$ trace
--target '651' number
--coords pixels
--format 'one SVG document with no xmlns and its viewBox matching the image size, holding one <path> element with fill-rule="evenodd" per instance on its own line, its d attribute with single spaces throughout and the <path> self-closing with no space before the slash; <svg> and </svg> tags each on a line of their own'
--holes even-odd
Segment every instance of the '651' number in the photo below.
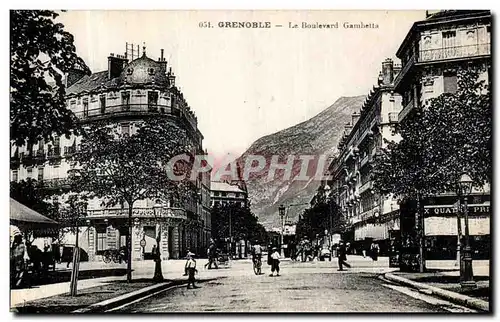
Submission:
<svg viewBox="0 0 500 322">
<path fill-rule="evenodd" d="M 210 22 L 204 21 L 206 22 L 199 22 L 199 27 L 202 28 L 212 28 L 212 26 Z"/>
</svg>

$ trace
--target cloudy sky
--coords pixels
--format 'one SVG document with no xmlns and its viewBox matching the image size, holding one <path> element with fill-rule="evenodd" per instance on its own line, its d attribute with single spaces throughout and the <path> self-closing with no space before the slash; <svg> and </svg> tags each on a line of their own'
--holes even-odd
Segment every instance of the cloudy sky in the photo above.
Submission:
<svg viewBox="0 0 500 322">
<path fill-rule="evenodd" d="M 381 62 L 388 57 L 395 59 L 395 52 L 414 21 L 425 18 L 425 11 L 68 11 L 58 18 L 74 36 L 78 54 L 84 59 L 93 72 L 105 70 L 107 66 L 107 57 L 110 53 L 123 54 L 127 42 L 146 46 L 147 55 L 156 60 L 162 47 L 165 51 L 165 56 L 177 76 L 177 82 L 198 118 L 199 127 L 205 137 L 204 147 L 216 156 L 228 154 L 238 155 L 245 151 L 256 139 L 304 121 L 320 112 L 342 96 L 365 95 L 376 82 Z M 217 23 L 228 21 L 269 21 L 273 27 L 269 29 L 221 29 Z M 328 24 L 338 23 L 338 29 L 301 29 L 302 22 Z M 345 29 L 343 23 L 377 25 L 379 28 Z M 200 22 L 210 22 L 213 28 L 200 28 Z M 298 24 L 300 28 L 288 29 L 289 23 Z"/>
</svg>

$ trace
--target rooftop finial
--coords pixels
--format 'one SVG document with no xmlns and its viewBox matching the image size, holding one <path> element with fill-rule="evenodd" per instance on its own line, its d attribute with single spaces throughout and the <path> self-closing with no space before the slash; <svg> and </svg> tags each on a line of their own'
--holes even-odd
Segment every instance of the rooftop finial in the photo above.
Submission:
<svg viewBox="0 0 500 322">
<path fill-rule="evenodd" d="M 143 44 L 143 56 L 146 56 L 146 46 L 144 41 Z"/>
</svg>

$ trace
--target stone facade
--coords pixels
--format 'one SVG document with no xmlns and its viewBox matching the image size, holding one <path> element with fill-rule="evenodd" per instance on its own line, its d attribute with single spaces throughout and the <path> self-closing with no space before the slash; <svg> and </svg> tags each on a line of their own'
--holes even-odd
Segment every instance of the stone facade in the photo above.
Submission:
<svg viewBox="0 0 500 322">
<path fill-rule="evenodd" d="M 163 56 L 156 61 L 147 57 L 145 47 L 142 57 L 129 61 L 126 56 L 110 54 L 108 58 L 108 70 L 97 72 L 87 76 L 78 71 L 70 72 L 66 78 L 68 87 L 66 91 L 67 105 L 74 113 L 83 125 L 106 119 L 117 128 L 117 132 L 132 134 L 139 129 L 145 117 L 165 118 L 181 126 L 188 133 L 181 143 L 190 143 L 194 148 L 193 154 L 205 154 L 202 145 L 203 136 L 197 127 L 197 119 L 180 90 L 175 84 L 175 76 Z M 134 261 L 152 257 L 151 250 L 156 241 L 157 234 L 161 232 L 160 252 L 163 259 L 183 257 L 188 249 L 203 254 L 211 235 L 210 204 L 210 171 L 199 176 L 193 187 L 196 193 L 182 204 L 176 200 L 169 200 L 159 207 L 154 200 L 140 200 L 134 203 L 133 213 L 132 246 Z M 45 183 L 46 188 L 57 187 L 64 184 L 70 170 L 77 166 L 66 158 L 79 148 L 80 137 L 72 135 L 68 138 L 54 136 L 50 142 L 41 142 L 31 147 L 12 147 L 11 172 L 11 181 L 19 181 L 29 177 Z M 88 202 L 86 222 L 85 241 L 82 246 L 89 256 L 89 260 L 100 260 L 105 249 L 118 249 L 126 245 L 125 239 L 128 234 L 128 217 L 126 204 L 119 208 L 103 208 L 99 199 L 96 198 Z"/>
<path fill-rule="evenodd" d="M 365 240 L 371 239 L 379 241 L 387 240 L 389 236 L 389 231 L 398 227 L 398 206 L 396 200 L 389 195 L 379 195 L 373 188 L 373 181 L 371 167 L 372 161 L 376 153 L 387 144 L 383 140 L 398 141 L 399 137 L 393 133 L 393 126 L 398 120 L 397 116 L 401 108 L 401 97 L 393 89 L 393 81 L 400 68 L 390 59 L 383 61 L 378 83 L 368 95 L 359 113 L 353 113 L 351 122 L 345 126 L 345 132 L 338 145 L 339 155 L 330 166 L 332 176 L 331 181 L 327 183 L 331 188 L 338 204 L 347 221 L 348 228 L 352 233 L 353 241 L 361 243 Z"/>
</svg>

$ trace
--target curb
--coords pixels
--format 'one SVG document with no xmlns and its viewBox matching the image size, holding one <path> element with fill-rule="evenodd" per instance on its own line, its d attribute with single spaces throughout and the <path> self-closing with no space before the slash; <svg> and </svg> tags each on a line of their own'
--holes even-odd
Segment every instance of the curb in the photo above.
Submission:
<svg viewBox="0 0 500 322">
<path fill-rule="evenodd" d="M 461 294 L 436 287 L 413 281 L 387 272 L 384 276 L 387 280 L 408 286 L 416 289 L 421 292 L 431 295 L 432 294 L 436 295 L 442 298 L 466 307 L 479 310 L 486 312 L 490 312 L 489 307 L 489 303 L 483 300 L 477 299 Z"/>
<path fill-rule="evenodd" d="M 180 280 L 178 281 L 172 281 L 164 282 L 149 286 L 129 293 L 124 294 L 120 296 L 96 303 L 92 304 L 88 306 L 71 312 L 72 313 L 98 313 L 106 311 L 137 299 L 149 294 L 166 289 L 172 286 L 181 285 L 187 282 L 184 280 Z"/>
</svg>

